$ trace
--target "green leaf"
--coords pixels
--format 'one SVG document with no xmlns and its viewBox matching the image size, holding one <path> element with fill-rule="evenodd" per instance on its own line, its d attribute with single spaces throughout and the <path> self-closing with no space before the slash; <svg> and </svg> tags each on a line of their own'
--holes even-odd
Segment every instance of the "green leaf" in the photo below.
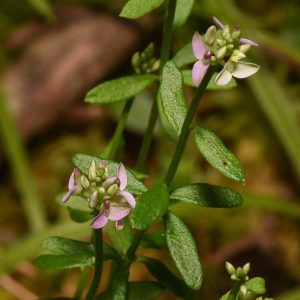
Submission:
<svg viewBox="0 0 300 300">
<path fill-rule="evenodd" d="M 72 220 L 78 223 L 83 223 L 88 221 L 92 219 L 93 218 L 93 214 L 92 216 L 91 212 L 86 212 L 74 209 L 70 207 L 66 208 L 68 209 L 69 215 Z"/>
<path fill-rule="evenodd" d="M 160 90 L 161 105 L 165 116 L 166 120 L 175 131 L 178 136 L 179 136 L 187 111 L 186 101 L 183 92 L 183 78 L 181 72 L 173 61 L 168 61 L 163 68 L 162 75 Z"/>
<path fill-rule="evenodd" d="M 167 188 L 165 184 L 161 184 L 156 186 L 152 189 L 142 194 L 136 202 L 136 206 L 133 211 L 131 215 L 131 221 L 132 227 L 140 230 L 144 230 L 148 228 L 160 218 L 164 215 L 168 208 L 169 196 Z"/>
<path fill-rule="evenodd" d="M 158 78 L 154 75 L 146 74 L 148 75 L 135 75 L 127 76 L 112 80 L 102 83 L 91 90 L 87 94 L 84 100 L 85 102 L 99 104 L 106 104 L 118 102 L 123 100 L 127 100 L 135 96 L 152 83 L 152 82 Z"/>
<path fill-rule="evenodd" d="M 237 86 L 237 84 L 234 78 L 231 79 L 229 83 L 223 86 L 220 86 L 215 83 L 215 79 L 218 74 L 219 73 L 215 73 L 212 77 L 207 87 L 208 90 L 225 90 L 233 88 Z M 194 87 L 196 87 L 195 86 L 192 80 L 192 70 L 183 70 L 182 73 L 184 79 L 184 83 L 187 85 Z"/>
<path fill-rule="evenodd" d="M 179 279 L 160 261 L 156 259 L 147 257 L 139 257 L 138 262 L 142 263 L 147 267 L 150 272 L 159 282 L 161 284 L 171 291 L 173 293 L 176 295 L 185 299 L 191 299 L 191 290 Z"/>
<path fill-rule="evenodd" d="M 116 176 L 118 170 L 119 164 L 115 162 L 107 160 L 102 160 L 96 157 L 91 156 L 82 154 L 75 154 L 77 155 L 73 156 L 73 161 L 75 165 L 83 174 L 88 175 L 88 171 L 91 163 L 94 159 L 97 165 L 101 160 L 107 164 L 108 172 L 108 176 L 111 177 Z M 126 169 L 126 173 L 128 178 L 128 183 L 126 189 L 128 191 L 136 195 L 138 195 L 146 191 L 148 191 L 147 190 L 143 183 L 138 180 L 133 174 Z"/>
<path fill-rule="evenodd" d="M 229 208 L 241 206 L 243 202 L 241 195 L 237 192 L 231 189 L 225 187 L 219 186 L 203 183 L 195 183 L 177 189 L 172 192 L 170 196 L 171 200 L 177 200 L 197 205 L 206 207 L 223 208 Z"/>
<path fill-rule="evenodd" d="M 109 233 L 109 237 L 114 248 L 116 249 L 120 256 L 124 256 L 127 252 L 133 240 L 133 236 L 129 223 L 128 219 L 124 219 L 124 228 L 121 230 L 116 230 L 115 225 L 116 224 L 110 223 L 108 224 L 109 228 L 108 233 Z"/>
<path fill-rule="evenodd" d="M 165 216 L 166 239 L 169 251 L 173 259 L 185 282 L 191 289 L 198 290 L 200 289 L 202 281 L 202 272 L 196 244 L 190 231 L 186 225 L 177 216 L 170 212 Z"/>
<path fill-rule="evenodd" d="M 144 233 L 143 238 L 140 244 L 140 248 L 151 248 L 160 249 L 164 246 L 166 241 L 165 236 L 164 230 L 160 229 L 152 233 Z"/>
<path fill-rule="evenodd" d="M 52 20 L 54 19 L 54 14 L 52 8 L 48 2 L 47 0 L 27 0 L 28 3 L 41 15 L 46 19 L 51 21 Z"/>
<path fill-rule="evenodd" d="M 40 268 L 46 270 L 57 270 L 69 268 L 92 266 L 94 263 L 94 258 L 92 255 L 88 254 L 75 254 L 71 255 L 43 255 L 37 258 L 34 262 L 35 265 Z"/>
<path fill-rule="evenodd" d="M 144 281 L 137 281 L 135 282 L 129 282 L 128 295 L 128 300 L 149 300 L 156 299 L 164 290 L 164 289 L 160 284 L 156 282 Z"/>
<path fill-rule="evenodd" d="M 230 291 L 229 291 L 221 297 L 220 300 L 228 300 L 229 294 L 230 296 Z"/>
<path fill-rule="evenodd" d="M 199 150 L 210 164 L 210 165 L 216 169 L 225 176 L 234 180 L 244 183 L 245 181 L 245 177 L 243 169 L 239 161 L 232 152 L 227 149 L 220 138 L 212 132 L 207 129 L 196 127 L 194 131 L 195 135 L 196 145 Z"/>
<path fill-rule="evenodd" d="M 132 19 L 135 19 L 140 17 L 143 16 L 159 7 L 163 2 L 165 0 L 148 0 L 144 1 L 138 0 L 129 0 L 125 5 L 122 10 L 120 14 L 121 17 Z"/>
<path fill-rule="evenodd" d="M 54 254 L 64 255 L 81 254 L 93 255 L 93 248 L 91 244 L 89 243 L 57 236 L 52 236 L 54 237 L 49 237 L 43 240 L 41 246 L 45 249 Z"/>
<path fill-rule="evenodd" d="M 189 16 L 192 10 L 193 4 L 194 4 L 194 0 L 177 0 L 175 13 L 174 20 L 174 27 L 177 28 L 181 26 L 185 23 Z"/>
<path fill-rule="evenodd" d="M 126 300 L 127 298 L 128 282 L 129 270 L 128 266 L 121 266 L 120 269 L 119 267 L 114 275 L 114 276 L 111 289 L 112 291 L 112 300 Z"/>
<path fill-rule="evenodd" d="M 254 277 L 247 281 L 245 284 L 248 290 L 249 290 L 255 294 L 260 295 L 266 293 L 265 282 L 264 278 L 258 277 Z"/>
<path fill-rule="evenodd" d="M 192 47 L 192 43 L 190 41 L 189 43 L 183 46 L 176 54 L 172 59 L 176 64 L 178 68 L 180 68 L 186 65 L 194 63 L 197 60 L 193 53 Z"/>
</svg>

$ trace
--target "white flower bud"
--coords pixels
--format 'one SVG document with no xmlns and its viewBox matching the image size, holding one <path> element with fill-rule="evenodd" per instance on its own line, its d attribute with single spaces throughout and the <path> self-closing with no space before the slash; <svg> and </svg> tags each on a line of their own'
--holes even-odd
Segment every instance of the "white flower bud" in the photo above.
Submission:
<svg viewBox="0 0 300 300">
<path fill-rule="evenodd" d="M 96 172 L 96 164 L 94 160 L 91 163 L 90 167 L 89 168 L 89 176 L 88 174 L 89 179 L 93 181 L 95 180 L 97 175 Z"/>
<path fill-rule="evenodd" d="M 224 46 L 223 47 L 217 50 L 216 50 L 215 54 L 218 59 L 223 59 L 226 54 L 227 50 L 227 48 L 228 47 Z"/>
<path fill-rule="evenodd" d="M 96 190 L 91 196 L 88 203 L 88 206 L 92 209 L 96 207 L 98 203 L 98 194 Z"/>
<path fill-rule="evenodd" d="M 84 189 L 88 189 L 90 187 L 90 183 L 86 176 L 84 175 L 82 175 L 81 178 L 81 185 Z"/>
<path fill-rule="evenodd" d="M 226 261 L 225 265 L 227 272 L 231 275 L 235 274 L 236 270 L 235 268 L 231 263 L 227 262 Z"/>
<path fill-rule="evenodd" d="M 216 27 L 214 26 L 210 26 L 207 31 L 205 35 L 204 40 L 208 45 L 212 45 L 214 42 L 216 38 Z"/>
</svg>

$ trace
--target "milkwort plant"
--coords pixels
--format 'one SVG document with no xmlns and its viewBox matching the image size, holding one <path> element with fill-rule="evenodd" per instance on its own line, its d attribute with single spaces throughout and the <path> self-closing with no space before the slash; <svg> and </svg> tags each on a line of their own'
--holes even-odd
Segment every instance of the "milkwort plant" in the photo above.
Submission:
<svg viewBox="0 0 300 300">
<path fill-rule="evenodd" d="M 200 289 L 202 282 L 202 270 L 195 241 L 189 229 L 179 217 L 169 210 L 169 206 L 176 202 L 186 202 L 201 206 L 217 208 L 239 207 L 243 201 L 239 193 L 228 188 L 204 183 L 194 183 L 171 190 L 170 186 L 175 175 L 190 134 L 194 135 L 197 148 L 211 166 L 228 178 L 244 183 L 245 179 L 244 172 L 239 161 L 225 146 L 219 137 L 209 130 L 192 124 L 200 100 L 207 89 L 231 88 L 237 85 L 235 78 L 246 78 L 257 72 L 260 67 L 245 60 L 249 48 L 259 46 L 254 42 L 241 36 L 241 30 L 239 26 L 232 27 L 213 17 L 214 24 L 206 30 L 202 36 L 197 30 L 191 41 L 180 50 L 170 59 L 172 33 L 185 22 L 192 8 L 193 0 L 169 0 L 167 5 L 160 59 L 154 57 L 154 46 L 152 42 L 144 51 L 133 54 L 132 63 L 135 74 L 101 83 L 86 94 L 85 102 L 96 105 L 109 104 L 121 101 L 126 102 L 113 136 L 100 158 L 78 153 L 73 158 L 75 167 L 69 179 L 68 190 L 60 199 L 60 204 L 67 208 L 72 219 L 77 222 L 89 222 L 93 233 L 91 243 L 59 237 L 49 237 L 42 242 L 42 246 L 52 254 L 42 255 L 35 260 L 36 265 L 47 270 L 81 267 L 82 273 L 74 299 L 154 299 L 166 289 L 182 299 L 193 299 L 193 292 Z M 122 148 L 122 137 L 128 114 L 136 95 L 156 82 L 156 91 L 147 127 L 134 170 L 129 170 L 117 159 Z M 159 117 L 165 131 L 176 143 L 175 151 L 164 177 L 163 182 L 152 187 L 146 187 L 142 181 L 147 176 L 143 173 L 152 139 L 154 127 Z M 261 295 L 265 293 L 264 280 L 258 277 L 250 279 L 248 275 L 250 265 L 246 264 L 243 268 L 236 268 L 227 262 L 226 267 L 234 283 L 233 288 L 220 299 L 262 299 Z M 163 5 L 164 0 L 128 0 L 119 16 L 130 19 L 136 19 Z M 163 262 L 153 258 L 136 255 L 137 248 L 162 248 L 165 243 L 181 277 L 173 274 Z M 149 271 L 157 280 L 156 282 L 132 282 L 128 280 L 130 268 L 133 262 L 144 264 Z M 99 294 L 103 263 L 106 259 L 111 261 L 109 280 L 104 291 Z M 191 103 L 188 107 L 183 90 L 185 84 L 195 87 L 195 93 Z M 154 223 L 163 221 L 164 230 L 149 233 L 148 230 Z M 102 228 L 106 226 L 110 226 L 107 231 L 111 244 L 103 243 Z M 87 278 L 88 269 L 93 267 L 93 277 L 91 283 Z M 187 68 L 193 63 L 192 69 Z"/>
</svg>

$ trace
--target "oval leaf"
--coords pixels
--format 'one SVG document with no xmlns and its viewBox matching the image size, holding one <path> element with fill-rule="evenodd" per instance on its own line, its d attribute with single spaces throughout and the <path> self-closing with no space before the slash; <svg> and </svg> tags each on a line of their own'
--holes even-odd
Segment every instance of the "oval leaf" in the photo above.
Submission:
<svg viewBox="0 0 300 300">
<path fill-rule="evenodd" d="M 141 257 L 138 261 L 146 266 L 151 274 L 164 286 L 176 295 L 183 298 L 184 299 L 191 299 L 191 290 L 178 278 L 160 261 L 156 259 L 148 257 Z"/>
<path fill-rule="evenodd" d="M 160 90 L 160 96 L 162 109 L 164 113 L 166 120 L 171 126 L 175 131 L 178 136 L 179 136 L 187 111 L 186 101 L 183 92 L 183 78 L 181 72 L 173 61 L 168 61 L 163 68 L 162 75 Z"/>
<path fill-rule="evenodd" d="M 173 259 L 185 282 L 191 289 L 198 290 L 200 289 L 202 281 L 202 272 L 199 258 L 196 245 L 191 233 L 187 226 L 176 216 L 172 213 L 169 212 L 165 217 L 166 238 L 169 251 Z"/>
<path fill-rule="evenodd" d="M 175 13 L 174 20 L 174 27 L 176 28 L 182 26 L 186 21 L 190 14 L 191 13 L 194 2 L 194 0 L 177 0 Z"/>
<path fill-rule="evenodd" d="M 266 293 L 265 283 L 265 279 L 260 277 L 254 277 L 247 281 L 245 284 L 248 290 L 249 290 L 255 294 L 260 295 Z"/>
<path fill-rule="evenodd" d="M 154 75 L 130 75 L 132 76 L 127 76 L 105 82 L 97 86 L 88 92 L 84 100 L 84 101 L 89 103 L 104 104 L 114 103 L 120 101 L 129 99 L 135 96 L 152 83 L 157 77 Z"/>
<path fill-rule="evenodd" d="M 70 268 L 82 267 L 91 266 L 94 264 L 94 258 L 92 255 L 84 254 L 75 254 L 73 255 L 43 255 L 37 258 L 34 262 L 35 265 L 40 268 L 46 270 L 56 270 Z"/>
<path fill-rule="evenodd" d="M 207 87 L 208 90 L 224 90 L 233 88 L 237 86 L 237 84 L 234 78 L 231 79 L 229 83 L 223 86 L 220 86 L 216 84 L 215 80 L 218 73 L 215 73 L 212 77 Z M 192 70 L 183 70 L 182 73 L 184 79 L 184 83 L 189 86 L 195 87 L 195 86 L 192 80 Z"/>
<path fill-rule="evenodd" d="M 164 0 L 149 0 L 145 1 L 137 0 L 129 0 L 125 5 L 122 10 L 120 14 L 120 16 L 125 18 L 134 19 L 141 17 L 157 8 L 162 4 Z"/>
<path fill-rule="evenodd" d="M 133 211 L 131 215 L 131 221 L 132 227 L 140 230 L 144 230 L 148 228 L 156 221 L 164 215 L 168 208 L 169 196 L 168 191 L 166 185 L 162 184 L 156 186 L 152 189 L 142 194 L 137 201 L 136 206 Z"/>
<path fill-rule="evenodd" d="M 88 175 L 88 171 L 91 163 L 94 159 L 97 165 L 101 160 L 107 164 L 108 172 L 108 176 L 111 177 L 116 176 L 118 170 L 119 164 L 115 162 L 107 160 L 102 160 L 96 157 L 91 156 L 82 154 L 76 154 L 73 158 L 74 165 L 79 169 L 79 171 L 86 175 Z M 138 180 L 132 173 L 127 170 L 126 169 L 126 173 L 128 178 L 128 183 L 126 189 L 128 191 L 136 195 L 138 195 L 146 191 L 148 191 L 147 190 L 143 183 Z"/>
<path fill-rule="evenodd" d="M 219 186 L 203 183 L 195 183 L 177 189 L 172 192 L 170 196 L 171 200 L 177 200 L 190 203 L 197 205 L 206 207 L 223 208 L 228 208 L 237 207 L 243 204 L 243 200 L 241 195 L 237 192 L 231 189 L 225 187 Z"/>
<path fill-rule="evenodd" d="M 125 300 L 127 299 L 128 281 L 129 271 L 128 266 L 122 266 L 120 267 L 119 267 L 114 275 L 114 278 L 113 278 L 111 290 L 112 290 L 112 300 Z"/>
<path fill-rule="evenodd" d="M 239 161 L 232 152 L 227 149 L 220 138 L 212 132 L 207 129 L 197 127 L 194 132 L 195 134 L 196 145 L 199 150 L 210 164 L 213 167 L 223 174 L 223 175 L 236 181 L 245 182 L 245 177 L 243 169 Z"/>
</svg>

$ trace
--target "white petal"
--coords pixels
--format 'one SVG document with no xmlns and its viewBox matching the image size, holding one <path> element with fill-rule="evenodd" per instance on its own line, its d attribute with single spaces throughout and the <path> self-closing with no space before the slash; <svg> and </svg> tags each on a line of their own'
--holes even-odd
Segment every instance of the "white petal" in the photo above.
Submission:
<svg viewBox="0 0 300 300">
<path fill-rule="evenodd" d="M 225 65 L 221 72 L 218 74 L 215 80 L 216 84 L 220 86 L 223 86 L 229 83 L 232 78 L 232 74 L 226 69 L 226 65 Z"/>
<path fill-rule="evenodd" d="M 236 63 L 234 70 L 232 73 L 233 76 L 237 78 L 245 78 L 250 76 L 254 74 L 259 70 L 260 66 L 252 63 L 239 61 L 241 62 L 239 62 Z"/>
</svg>

